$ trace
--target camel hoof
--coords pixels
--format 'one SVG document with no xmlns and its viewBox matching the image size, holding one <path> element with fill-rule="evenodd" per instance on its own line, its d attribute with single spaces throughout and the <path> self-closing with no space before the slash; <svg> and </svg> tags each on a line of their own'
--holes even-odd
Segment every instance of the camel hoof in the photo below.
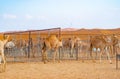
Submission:
<svg viewBox="0 0 120 79">
<path fill-rule="evenodd" d="M 82 63 L 84 63 L 84 60 L 82 60 Z"/>
<path fill-rule="evenodd" d="M 44 64 L 48 63 L 46 62 L 48 61 L 44 61 Z"/>
<path fill-rule="evenodd" d="M 59 61 L 58 59 L 58 63 L 61 63 L 60 59 Z"/>
<path fill-rule="evenodd" d="M 93 63 L 96 63 L 95 59 L 94 61 L 93 59 Z"/>
<path fill-rule="evenodd" d="M 46 62 L 43 63 L 46 64 Z"/>
</svg>

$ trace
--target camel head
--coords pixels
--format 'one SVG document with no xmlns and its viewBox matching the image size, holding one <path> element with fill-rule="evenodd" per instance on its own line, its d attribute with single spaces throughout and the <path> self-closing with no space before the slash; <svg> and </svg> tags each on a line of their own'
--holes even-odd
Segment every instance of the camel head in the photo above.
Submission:
<svg viewBox="0 0 120 79">
<path fill-rule="evenodd" d="M 8 35 L 6 36 L 5 36 L 3 41 L 5 46 L 5 44 L 6 44 L 9 39 L 10 36 Z"/>
<path fill-rule="evenodd" d="M 8 39 L 6 40 L 8 40 L 10 36 L 8 35 L 4 37 L 4 40 Z"/>
</svg>

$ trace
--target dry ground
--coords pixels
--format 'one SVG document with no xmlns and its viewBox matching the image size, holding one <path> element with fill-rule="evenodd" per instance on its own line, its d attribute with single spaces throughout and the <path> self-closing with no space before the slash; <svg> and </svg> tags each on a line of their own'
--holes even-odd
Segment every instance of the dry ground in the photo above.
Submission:
<svg viewBox="0 0 120 79">
<path fill-rule="evenodd" d="M 2 73 L 0 73 L 0 79 L 120 79 L 120 61 L 119 62 L 119 69 L 117 70 L 116 71 L 115 61 L 114 59 L 113 64 L 109 64 L 109 62 L 105 60 L 100 64 L 98 60 L 96 63 L 91 62 L 90 60 L 87 60 L 83 63 L 82 61 L 68 60 L 64 61 L 66 60 L 62 61 L 60 62 L 62 63 L 54 63 L 50 62 L 46 64 L 44 64 L 41 62 L 36 62 L 20 63 L 8 63 L 7 66 L 6 72 Z"/>
</svg>

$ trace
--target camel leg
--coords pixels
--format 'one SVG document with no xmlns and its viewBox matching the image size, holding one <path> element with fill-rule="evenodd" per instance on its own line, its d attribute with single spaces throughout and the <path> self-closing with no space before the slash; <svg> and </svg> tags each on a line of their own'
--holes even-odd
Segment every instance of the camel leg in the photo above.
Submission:
<svg viewBox="0 0 120 79">
<path fill-rule="evenodd" d="M 45 65 L 46 63 L 47 58 L 47 54 L 46 50 L 42 50 L 42 60 L 44 63 Z"/>
<path fill-rule="evenodd" d="M 25 58 L 28 54 L 27 47 L 24 48 Z"/>
<path fill-rule="evenodd" d="M 72 49 L 70 49 L 70 58 L 72 58 Z"/>
<path fill-rule="evenodd" d="M 80 48 L 80 53 L 81 55 L 80 56 L 83 63 L 84 61 L 84 59 L 85 55 L 84 54 L 86 53 L 82 51 L 82 45 Z M 78 53 L 79 52 L 79 48 L 77 48 Z"/>
<path fill-rule="evenodd" d="M 82 52 L 81 59 L 82 57 L 82 61 L 83 63 L 85 59 L 83 58 L 86 57 L 85 54 L 85 52 Z"/>
<path fill-rule="evenodd" d="M 92 61 L 95 62 L 95 60 L 93 56 L 93 52 L 94 53 L 92 48 L 91 47 L 90 56 Z"/>
<path fill-rule="evenodd" d="M 8 48 L 8 56 L 10 56 L 10 48 Z"/>
<path fill-rule="evenodd" d="M 4 55 L 4 49 L 2 49 L 1 52 L 2 54 L 1 55 L 3 60 L 3 64 L 2 71 L 4 72 L 6 68 L 6 61 Z"/>
<path fill-rule="evenodd" d="M 100 64 L 102 61 L 102 55 L 104 51 L 104 49 L 101 49 L 100 52 Z"/>
<path fill-rule="evenodd" d="M 73 58 L 73 56 L 74 48 L 71 48 L 70 51 L 70 57 Z"/>
<path fill-rule="evenodd" d="M 45 61 L 45 52 L 47 51 L 43 50 L 42 51 L 42 61 L 45 63 L 43 64 L 47 63 Z"/>
<path fill-rule="evenodd" d="M 91 53 L 87 50 L 89 49 L 86 50 L 84 56 L 85 54 L 86 59 L 89 59 L 90 55 L 89 53 Z"/>
<path fill-rule="evenodd" d="M 112 64 L 112 60 L 111 62 L 109 51 L 110 52 L 112 56 L 111 46 L 108 46 L 106 50 L 105 48 L 105 52 L 107 56 L 107 58 L 110 62 L 110 64 Z M 107 50 L 108 50 L 108 51 L 107 52 Z"/>
<path fill-rule="evenodd" d="M 106 51 L 107 56 L 110 62 L 111 65 L 112 63 L 112 62 L 110 58 L 110 55 L 108 51 Z"/>
<path fill-rule="evenodd" d="M 112 57 L 113 55 L 113 49 L 112 51 L 113 47 L 112 46 L 108 46 L 108 49 L 111 55 Z"/>
<path fill-rule="evenodd" d="M 111 56 L 115 55 L 113 53 L 113 46 L 110 46 L 110 52 Z"/>
<path fill-rule="evenodd" d="M 65 57 L 64 56 L 64 54 L 62 50 L 62 47 L 60 47 L 60 48 L 56 50 L 56 56 L 59 63 L 60 63 L 60 59 L 63 58 L 61 56 Z M 62 55 L 59 54 L 62 53 Z"/>
<path fill-rule="evenodd" d="M 99 51 L 98 53 L 99 49 L 100 48 L 96 48 L 96 55 L 95 59 L 99 58 L 98 57 L 98 55 Z"/>
<path fill-rule="evenodd" d="M 44 53 L 42 49 L 41 53 L 42 61 L 44 61 Z"/>
<path fill-rule="evenodd" d="M 34 59 L 37 51 L 36 47 L 35 46 L 34 48 L 32 48 L 33 57 Z"/>
<path fill-rule="evenodd" d="M 33 48 L 29 49 L 31 50 L 31 55 L 34 59 L 34 52 Z"/>
<path fill-rule="evenodd" d="M 44 52 L 44 57 L 43 55 L 44 63 L 46 63 L 47 59 L 47 52 Z"/>
<path fill-rule="evenodd" d="M 60 53 L 62 53 L 61 58 L 63 59 L 65 55 L 64 54 L 64 48 L 62 47 L 60 47 L 59 51 L 60 49 Z"/>
<path fill-rule="evenodd" d="M 78 54 L 80 51 L 80 58 L 82 61 L 83 63 L 83 58 L 82 53 L 83 53 L 82 49 L 82 45 L 80 45 L 80 50 L 79 52 L 79 47 L 76 48 Z M 78 57 L 79 57 L 79 56 L 78 55 Z"/>
<path fill-rule="evenodd" d="M 100 52 L 100 64 L 101 62 L 102 58 L 101 60 L 102 56 L 102 52 Z"/>
<path fill-rule="evenodd" d="M 53 55 L 53 60 L 52 58 L 53 62 L 54 63 L 55 63 L 55 59 L 56 53 L 54 50 Z"/>
<path fill-rule="evenodd" d="M 57 49 L 55 49 L 53 53 L 53 63 L 55 63 L 55 61 L 58 51 L 57 53 Z"/>
<path fill-rule="evenodd" d="M 114 54 L 116 55 L 118 52 L 119 47 L 118 49 L 118 47 L 114 47 Z"/>
<path fill-rule="evenodd" d="M 111 46 L 111 50 L 112 56 L 113 58 L 115 54 L 113 46 Z"/>
<path fill-rule="evenodd" d="M 2 56 L 0 52 L 0 64 L 2 64 Z"/>
<path fill-rule="evenodd" d="M 80 52 L 78 48 L 75 49 L 76 51 L 75 50 L 76 54 L 76 60 L 79 60 L 79 52 Z"/>
</svg>

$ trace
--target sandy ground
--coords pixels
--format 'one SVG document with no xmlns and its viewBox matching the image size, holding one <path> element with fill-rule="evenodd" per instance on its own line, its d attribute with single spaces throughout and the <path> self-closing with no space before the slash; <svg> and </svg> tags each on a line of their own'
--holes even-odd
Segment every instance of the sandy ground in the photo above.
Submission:
<svg viewBox="0 0 120 79">
<path fill-rule="evenodd" d="M 98 61 L 95 63 L 91 62 L 93 61 L 87 60 L 85 62 L 72 60 L 65 60 L 67 61 L 63 60 L 65 61 L 61 61 L 61 63 L 54 63 L 50 62 L 46 64 L 44 64 L 41 62 L 35 62 L 19 63 L 8 63 L 7 66 L 6 72 L 2 73 L 0 73 L 0 79 L 120 79 L 120 60 L 119 63 L 119 68 L 117 71 L 116 68 L 115 61 L 113 61 L 113 64 L 109 64 L 109 62 L 105 60 L 100 63 Z"/>
</svg>

